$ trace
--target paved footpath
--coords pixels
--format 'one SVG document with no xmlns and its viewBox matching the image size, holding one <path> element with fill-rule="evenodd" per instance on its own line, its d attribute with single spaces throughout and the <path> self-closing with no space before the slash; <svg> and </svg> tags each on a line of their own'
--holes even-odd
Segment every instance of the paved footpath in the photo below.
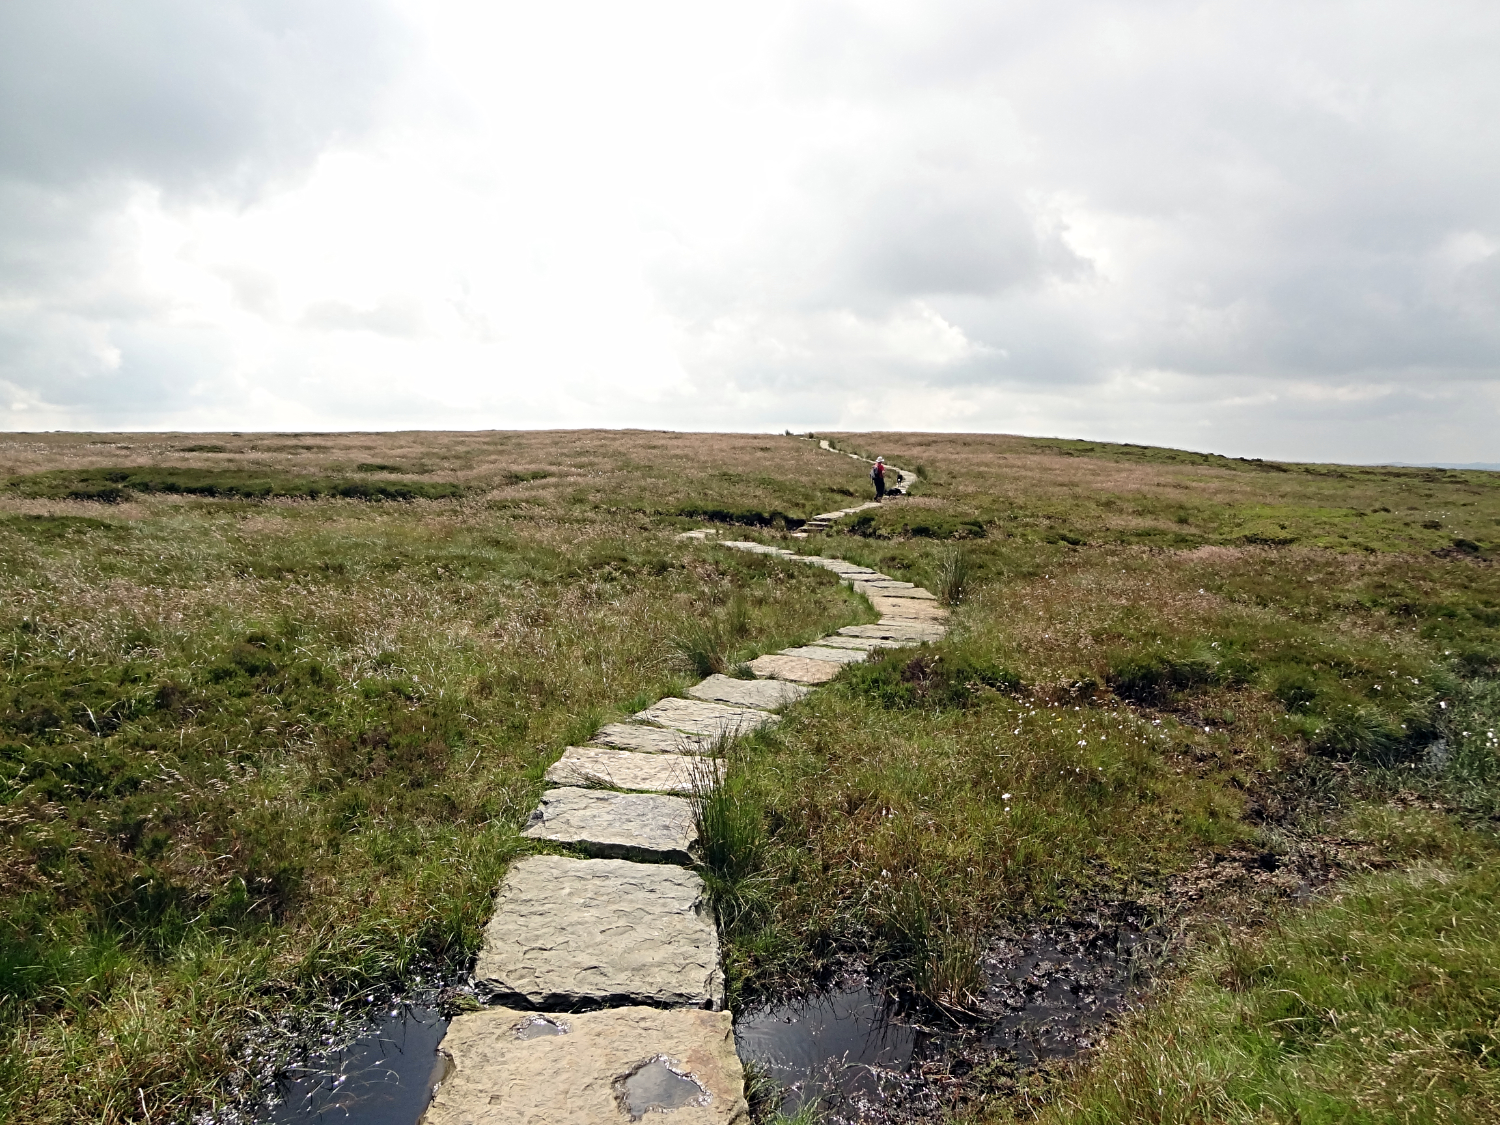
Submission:
<svg viewBox="0 0 1500 1125">
<path fill-rule="evenodd" d="M 531 838 L 567 844 L 593 859 L 538 855 L 516 860 L 501 885 L 473 976 L 489 1007 L 455 1017 L 442 1044 L 448 1071 L 423 1119 L 424 1125 L 615 1125 L 668 1114 L 666 1125 L 744 1125 L 749 1121 L 742 1070 L 725 1001 L 718 935 L 703 883 L 691 869 L 698 843 L 690 796 L 720 778 L 723 764 L 709 755 L 716 740 L 774 725 L 780 711 L 873 650 L 941 639 L 947 613 L 926 590 L 848 562 L 731 540 L 720 546 L 825 567 L 868 598 L 881 616 L 878 624 L 847 627 L 812 643 L 754 659 L 755 681 L 711 675 L 680 698 L 665 698 L 623 723 L 605 725 L 586 746 L 568 748 L 546 775 L 550 787 L 524 831 Z"/>
</svg>

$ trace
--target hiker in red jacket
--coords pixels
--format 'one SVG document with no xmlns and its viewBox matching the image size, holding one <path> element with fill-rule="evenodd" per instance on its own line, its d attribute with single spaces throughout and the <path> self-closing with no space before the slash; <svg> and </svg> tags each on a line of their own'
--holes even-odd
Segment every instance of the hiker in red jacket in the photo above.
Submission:
<svg viewBox="0 0 1500 1125">
<path fill-rule="evenodd" d="M 870 478 L 874 484 L 876 502 L 881 501 L 886 490 L 885 479 L 885 466 L 883 457 L 877 457 L 870 474 Z"/>
</svg>

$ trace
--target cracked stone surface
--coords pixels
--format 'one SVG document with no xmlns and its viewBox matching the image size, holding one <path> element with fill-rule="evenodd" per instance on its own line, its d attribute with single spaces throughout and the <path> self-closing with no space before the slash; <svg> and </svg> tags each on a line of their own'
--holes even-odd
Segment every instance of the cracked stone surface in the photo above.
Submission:
<svg viewBox="0 0 1500 1125">
<path fill-rule="evenodd" d="M 523 832 L 526 837 L 571 845 L 599 857 L 683 864 L 693 863 L 691 850 L 698 838 L 690 801 L 683 798 L 649 793 L 625 793 L 593 788 L 564 787 L 546 791 Z"/>
<path fill-rule="evenodd" d="M 722 1009 L 724 998 L 717 931 L 701 879 L 693 872 L 674 866 L 607 859 L 581 860 L 555 856 L 531 856 L 514 862 L 502 883 L 473 975 L 479 987 L 504 1003 L 544 1010 L 565 1011 L 592 1006 L 641 1005 Z"/>
<path fill-rule="evenodd" d="M 687 1009 L 661 1010 L 645 1007 L 627 1007 L 555 1017 L 541 1034 L 537 1014 L 500 1006 L 457 1016 L 450 1025 L 441 1048 L 447 1071 L 421 1125 L 626 1125 L 633 1117 L 621 1107 L 626 1078 L 654 1060 L 664 1060 L 669 1069 L 694 1084 L 684 1087 L 687 1103 L 669 1111 L 649 1110 L 642 1116 L 646 1122 L 669 1121 L 674 1125 L 749 1125 L 742 1066 L 735 1050 L 730 1013 Z"/>
<path fill-rule="evenodd" d="M 545 780 L 559 786 L 610 787 L 623 790 L 691 794 L 694 790 L 694 778 L 710 783 L 723 778 L 724 763 L 700 756 L 668 753 L 647 753 L 603 747 L 566 747 L 561 759 L 548 769 Z"/>
<path fill-rule="evenodd" d="M 635 720 L 712 737 L 735 737 L 777 722 L 777 717 L 767 712 L 706 701 L 667 697 L 631 717 Z"/>
<path fill-rule="evenodd" d="M 778 655 L 797 657 L 840 664 L 862 661 L 866 658 L 866 652 L 862 650 L 814 646 L 801 646 L 782 650 Z"/>
<path fill-rule="evenodd" d="M 908 590 L 916 588 L 914 583 L 882 577 L 875 577 L 855 579 L 853 584 L 857 587 L 868 587 L 875 590 L 882 591 Z"/>
<path fill-rule="evenodd" d="M 748 666 L 757 676 L 814 685 L 827 682 L 838 675 L 841 665 L 834 662 L 777 654 L 767 654 L 750 661 Z"/>
<path fill-rule="evenodd" d="M 617 723 L 605 725 L 588 741 L 611 747 L 650 753 L 672 753 L 703 754 L 710 751 L 712 739 L 703 736 L 646 725 Z"/>
<path fill-rule="evenodd" d="M 771 711 L 777 710 L 802 698 L 810 689 L 792 684 L 768 680 L 744 680 L 715 674 L 688 689 L 688 694 L 698 699 L 721 702 Z"/>
</svg>

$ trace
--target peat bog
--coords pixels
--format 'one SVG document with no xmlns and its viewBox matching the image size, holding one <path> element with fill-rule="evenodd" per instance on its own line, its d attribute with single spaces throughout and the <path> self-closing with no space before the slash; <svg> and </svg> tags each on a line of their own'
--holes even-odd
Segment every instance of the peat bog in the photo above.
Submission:
<svg viewBox="0 0 1500 1125">
<path fill-rule="evenodd" d="M 921 472 L 916 494 L 801 541 L 789 536 L 809 516 L 865 495 L 862 465 L 791 436 L 570 432 L 352 435 L 12 435 L 0 448 L 0 626 L 8 642 L 0 695 L 0 1115 L 17 1122 L 186 1120 L 243 1113 L 320 1033 L 320 1012 L 380 1005 L 464 977 L 506 864 L 540 846 L 519 836 L 547 768 L 570 742 L 701 675 L 873 616 L 828 573 L 674 538 L 707 519 L 744 536 L 842 557 L 940 592 L 955 606 L 947 640 L 851 666 L 765 733 L 736 744 L 701 869 L 712 891 L 743 1036 L 763 1035 L 766 1012 L 885 1028 L 897 1044 L 889 1088 L 839 1099 L 786 1099 L 771 1086 L 800 1080 L 771 1066 L 754 1099 L 759 1111 L 959 1121 L 1487 1121 L 1499 1116 L 1500 945 L 1492 895 L 1500 717 L 1500 481 L 1491 473 L 1240 461 L 1143 447 L 966 435 L 817 435 Z"/>
</svg>

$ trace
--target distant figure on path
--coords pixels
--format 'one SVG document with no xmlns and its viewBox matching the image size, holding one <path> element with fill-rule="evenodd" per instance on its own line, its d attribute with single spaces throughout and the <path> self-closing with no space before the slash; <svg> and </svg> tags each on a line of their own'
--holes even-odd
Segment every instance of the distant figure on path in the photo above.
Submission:
<svg viewBox="0 0 1500 1125">
<path fill-rule="evenodd" d="M 870 474 L 871 479 L 874 484 L 876 502 L 881 501 L 886 490 L 885 479 L 885 466 L 883 457 L 877 457 Z"/>
</svg>

